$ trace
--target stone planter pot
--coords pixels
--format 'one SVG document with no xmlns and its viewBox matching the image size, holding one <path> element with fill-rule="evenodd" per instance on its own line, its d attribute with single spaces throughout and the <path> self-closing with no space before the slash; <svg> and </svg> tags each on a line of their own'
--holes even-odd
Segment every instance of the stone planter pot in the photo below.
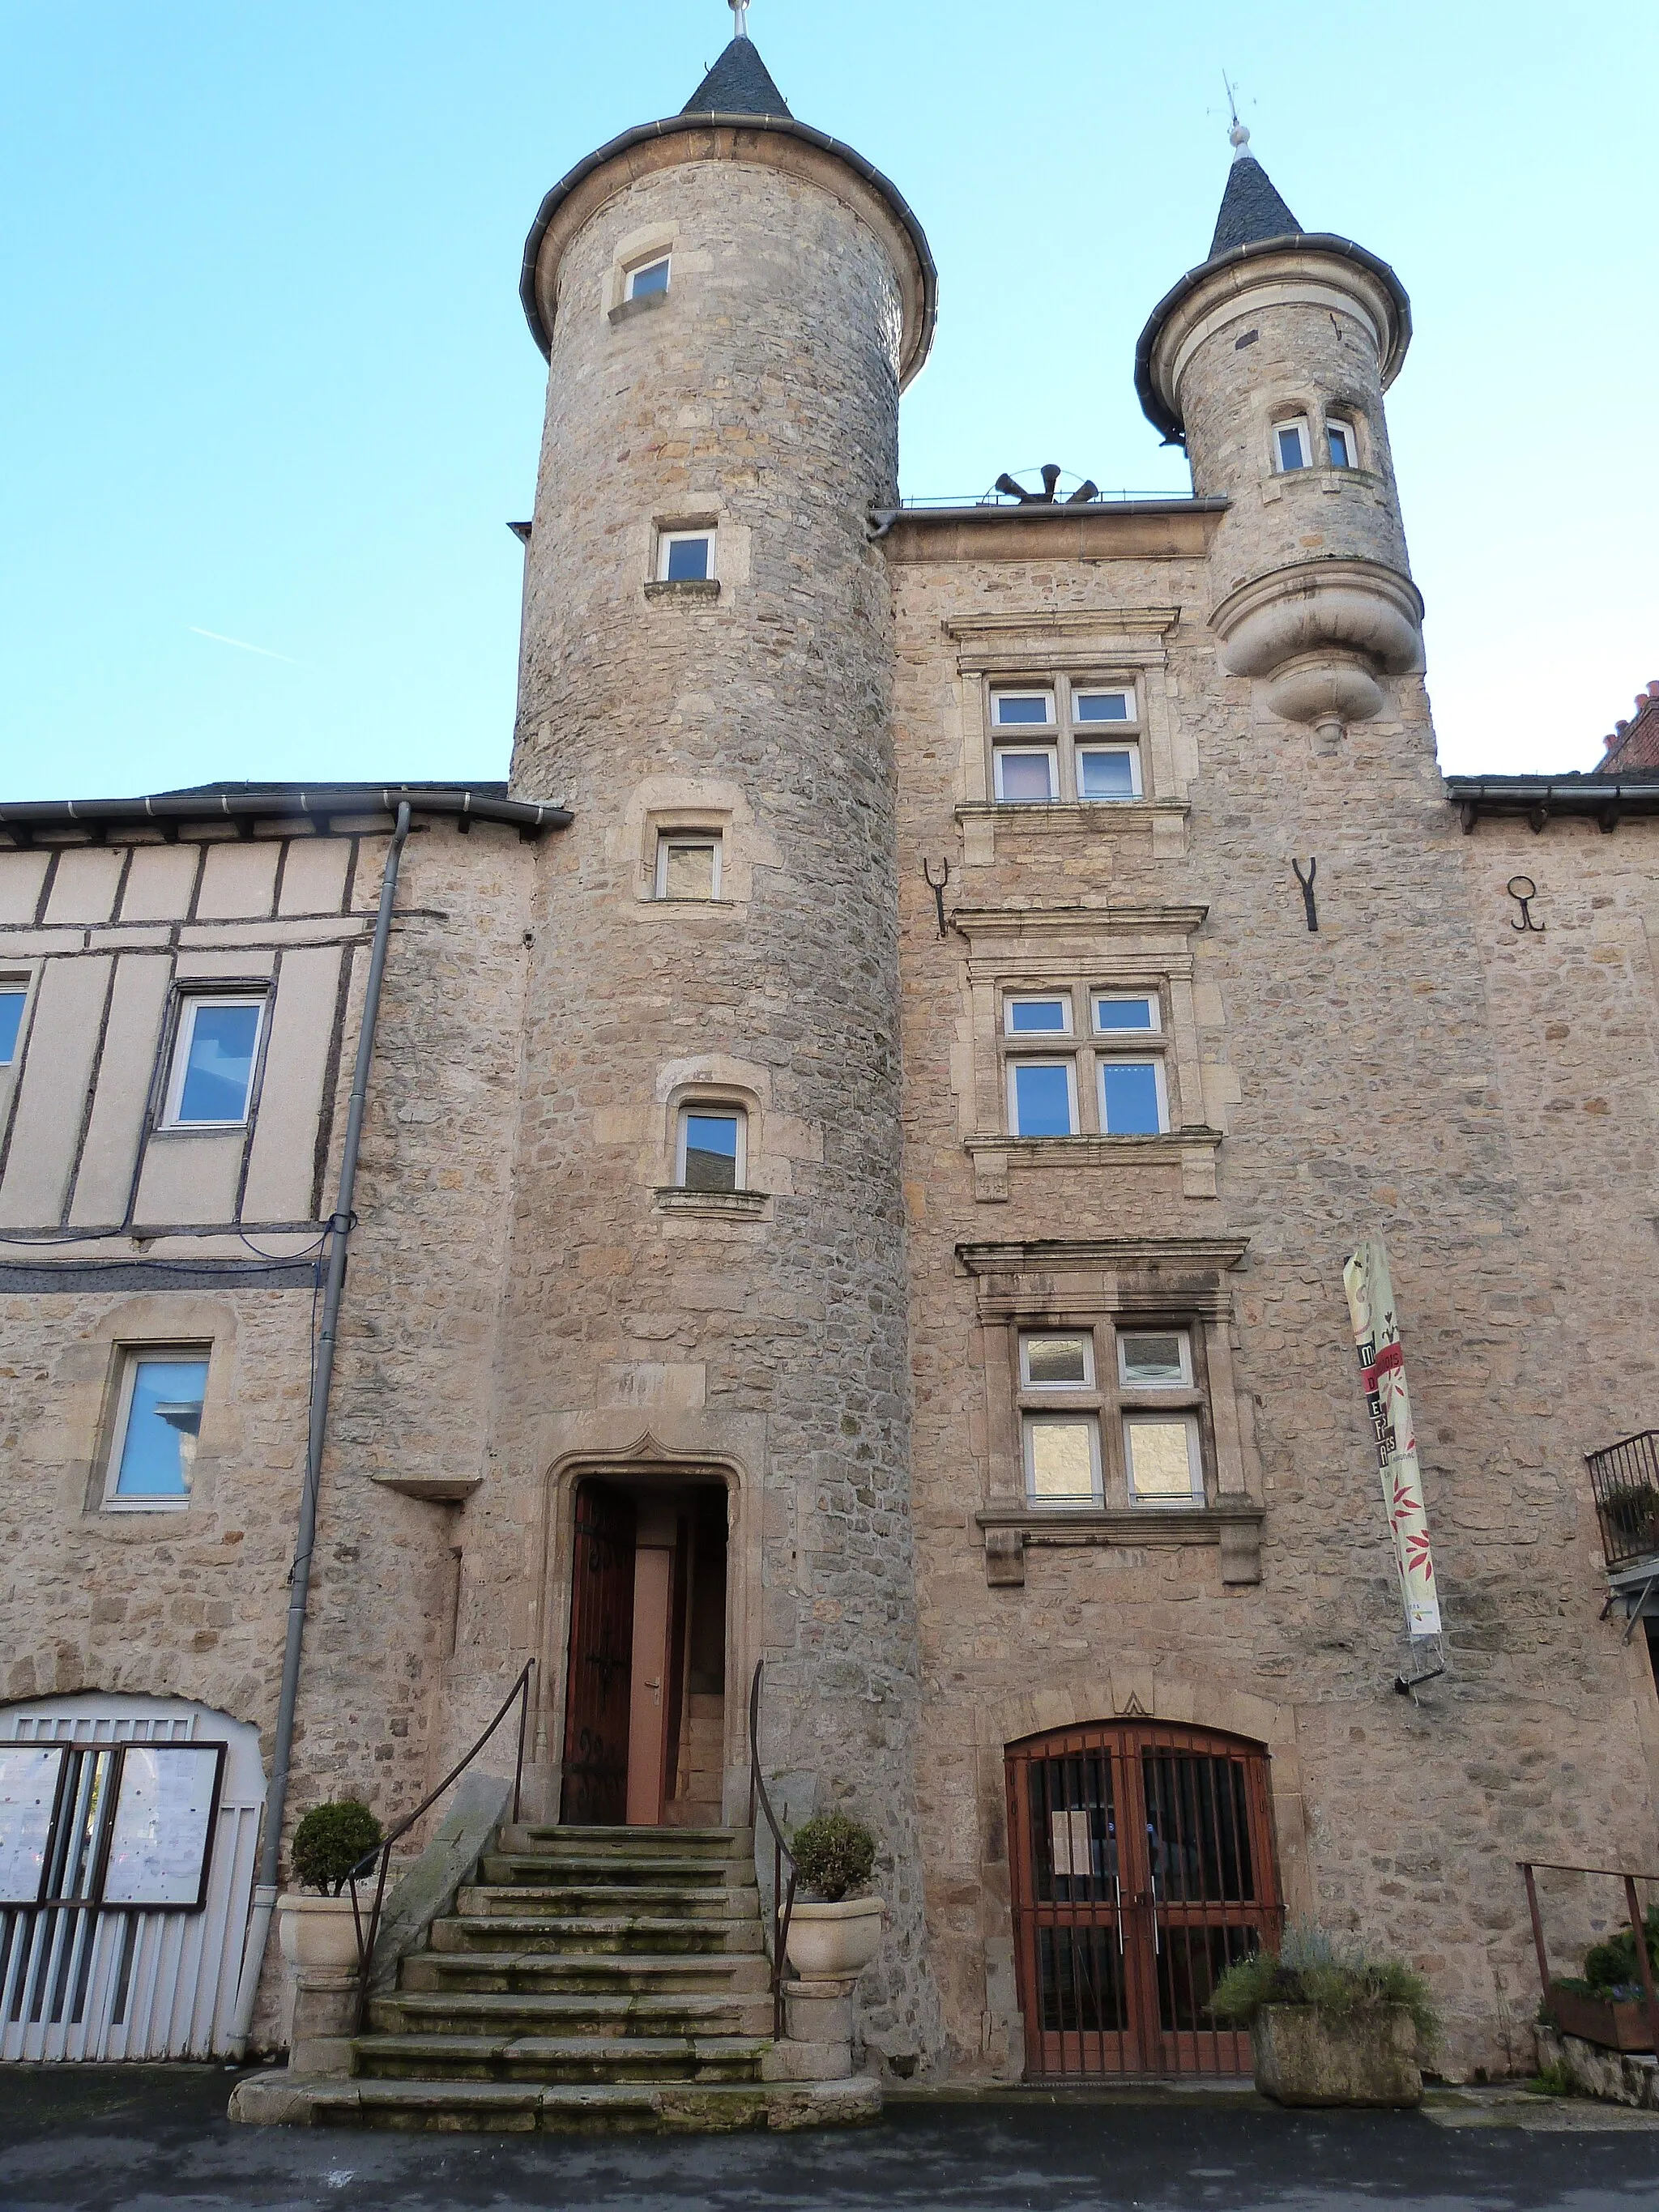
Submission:
<svg viewBox="0 0 1659 2212">
<path fill-rule="evenodd" d="M 280 1938 L 283 1955 L 295 1968 L 338 1972 L 356 1967 L 358 1961 L 357 1936 L 350 1896 L 337 1898 L 290 1892 L 278 1897 Z"/>
<path fill-rule="evenodd" d="M 1296 2106 L 1414 2106 L 1423 2100 L 1422 2080 L 1416 2061 L 1416 2033 L 1409 2010 L 1402 2006 L 1372 2006 L 1338 2018 L 1310 2005 L 1269 2005 L 1258 2013 L 1251 2031 L 1256 2087 L 1281 2104 Z"/>
<path fill-rule="evenodd" d="M 787 1957 L 799 1976 L 808 1981 L 855 1977 L 877 1955 L 883 1930 L 884 1902 L 877 1896 L 829 1903 L 798 1900 L 793 1905 L 787 1940 Z"/>
</svg>

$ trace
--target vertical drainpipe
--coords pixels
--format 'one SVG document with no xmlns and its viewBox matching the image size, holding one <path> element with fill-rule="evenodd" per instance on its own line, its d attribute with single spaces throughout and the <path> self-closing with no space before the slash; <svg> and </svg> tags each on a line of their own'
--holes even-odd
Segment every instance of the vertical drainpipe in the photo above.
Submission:
<svg viewBox="0 0 1659 2212">
<path fill-rule="evenodd" d="M 261 1854 L 241 1969 L 229 2054 L 233 2063 L 245 2056 L 278 1885 L 282 1836 L 289 1773 L 321 1469 L 325 1443 L 338 1320 L 353 1216 L 353 1198 L 368 1086 L 399 866 L 410 822 L 410 805 L 400 801 L 386 860 L 368 971 L 336 1206 L 330 1224 L 332 1240 L 311 1400 L 307 1458 L 289 1581 L 290 1594 L 271 1776 L 266 1802 Z"/>
</svg>

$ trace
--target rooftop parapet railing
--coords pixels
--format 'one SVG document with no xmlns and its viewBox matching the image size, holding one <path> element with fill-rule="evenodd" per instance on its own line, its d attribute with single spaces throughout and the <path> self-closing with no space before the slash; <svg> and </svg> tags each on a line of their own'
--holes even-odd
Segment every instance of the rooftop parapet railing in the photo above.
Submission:
<svg viewBox="0 0 1659 2212">
<path fill-rule="evenodd" d="M 1613 1574 L 1651 1559 L 1659 1573 L 1659 1431 L 1647 1431 L 1586 1455 L 1608 1572 Z"/>
</svg>

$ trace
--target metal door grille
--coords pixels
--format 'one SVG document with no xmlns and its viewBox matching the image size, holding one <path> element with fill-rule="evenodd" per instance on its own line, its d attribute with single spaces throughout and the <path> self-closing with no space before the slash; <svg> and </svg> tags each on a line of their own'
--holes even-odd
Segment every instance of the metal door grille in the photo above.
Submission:
<svg viewBox="0 0 1659 2212">
<path fill-rule="evenodd" d="M 1257 1746 L 1210 1732 L 1134 1723 L 1072 1729 L 1009 1747 L 1006 1763 L 1016 1950 L 1030 2080 L 1132 2075 L 1233 2075 L 1249 2071 L 1248 2038 L 1217 2027 L 1207 2009 L 1216 1981 L 1229 1963 L 1276 1937 L 1282 1920 L 1273 1847 L 1266 1753 Z"/>
<path fill-rule="evenodd" d="M 0 1751 L 39 1747 L 50 1796 L 35 1902 L 0 1905 L 0 2060 L 42 2062 L 209 2057 L 228 2047 L 264 1796 L 256 1730 L 185 1702 L 85 1696 L 56 1699 L 0 1715 Z M 154 1746 L 218 1752 L 195 1898 L 169 1909 L 119 1902 L 121 1866 L 111 1855 L 121 1765 L 129 1747 Z"/>
</svg>

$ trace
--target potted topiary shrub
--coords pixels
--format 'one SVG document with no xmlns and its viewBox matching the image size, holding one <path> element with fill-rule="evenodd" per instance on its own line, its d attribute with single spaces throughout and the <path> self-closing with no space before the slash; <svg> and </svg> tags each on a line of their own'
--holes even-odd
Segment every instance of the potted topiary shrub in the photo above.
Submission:
<svg viewBox="0 0 1659 2212">
<path fill-rule="evenodd" d="M 304 1816 L 295 1831 L 290 1854 L 293 1875 L 302 1889 L 279 1897 L 281 1942 L 284 1955 L 295 1967 L 343 1970 L 358 1963 L 357 1927 L 351 1896 L 343 1893 L 349 1872 L 381 1842 L 384 1832 L 377 1818 L 359 1801 L 345 1800 L 322 1804 Z"/>
<path fill-rule="evenodd" d="M 1287 1929 L 1278 1954 L 1258 1953 L 1230 1966 L 1216 1984 L 1210 2008 L 1218 2023 L 1250 2029 L 1256 2087 L 1279 2102 L 1291 2106 L 1409 2106 L 1421 2103 L 1423 2089 L 1418 2059 L 1432 2047 L 1439 2027 L 1423 1978 L 1400 1962 L 1374 1960 L 1357 1949 L 1340 1950 L 1322 1930 L 1304 1923 Z"/>
<path fill-rule="evenodd" d="M 1621 2051 L 1649 2051 L 1654 2048 L 1633 1933 L 1626 1927 L 1587 1950 L 1583 1978 L 1553 1978 L 1546 2008 L 1550 2023 L 1562 2032 L 1601 2047 Z M 1659 1905 L 1653 1905 L 1645 1915 L 1644 1931 L 1650 1966 L 1659 1978 Z"/>
<path fill-rule="evenodd" d="M 871 1877 L 876 1853 L 876 1838 L 866 1826 L 838 1811 L 814 1816 L 795 1830 L 789 1847 L 796 1866 L 797 1888 L 787 1940 L 787 1960 L 805 1980 L 855 1978 L 877 1954 L 881 1936 L 885 1905 L 880 1897 L 848 1894 L 864 1890 Z"/>
</svg>

